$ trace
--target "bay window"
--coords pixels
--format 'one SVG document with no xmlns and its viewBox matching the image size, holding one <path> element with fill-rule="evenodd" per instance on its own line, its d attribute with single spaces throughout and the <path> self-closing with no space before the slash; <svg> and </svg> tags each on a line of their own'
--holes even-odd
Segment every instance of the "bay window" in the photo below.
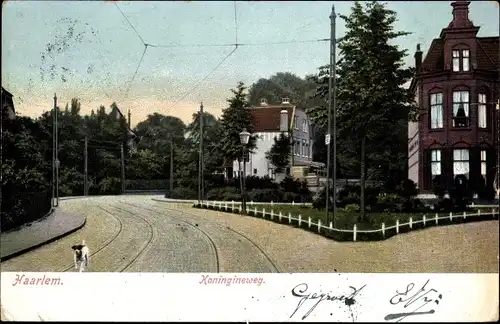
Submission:
<svg viewBox="0 0 500 324">
<path fill-rule="evenodd" d="M 469 127 L 469 91 L 453 91 L 453 127 Z"/>
<path fill-rule="evenodd" d="M 481 128 L 487 128 L 487 98 L 486 94 L 479 93 L 478 98 L 478 127 Z"/>
<path fill-rule="evenodd" d="M 467 149 L 454 149 L 453 152 L 453 172 L 454 176 L 461 175 L 465 175 L 468 179 L 469 171 L 469 150 Z"/>
<path fill-rule="evenodd" d="M 486 179 L 487 169 L 486 152 L 486 150 L 481 150 L 480 154 L 481 164 L 481 176 L 483 176 L 485 180 Z"/>
</svg>

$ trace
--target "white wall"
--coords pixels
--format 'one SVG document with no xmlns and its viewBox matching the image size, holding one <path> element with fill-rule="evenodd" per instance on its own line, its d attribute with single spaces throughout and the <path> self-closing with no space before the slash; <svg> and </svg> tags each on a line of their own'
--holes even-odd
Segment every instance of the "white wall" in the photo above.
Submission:
<svg viewBox="0 0 500 324">
<path fill-rule="evenodd" d="M 409 122 L 408 127 L 408 179 L 413 180 L 418 187 L 419 163 L 419 149 L 418 122 Z"/>
<path fill-rule="evenodd" d="M 268 175 L 270 176 L 268 169 L 269 169 L 269 163 L 265 156 L 265 153 L 270 150 L 274 142 L 274 137 L 279 136 L 280 132 L 261 132 L 254 134 L 258 136 L 256 142 L 256 147 L 253 152 L 250 156 L 250 161 L 246 163 L 246 169 L 245 175 L 249 176 L 254 175 L 261 177 Z M 239 169 L 238 166 L 238 161 L 233 161 L 233 171 L 237 173 Z M 256 169 L 258 173 L 254 174 L 254 169 Z M 240 166 L 243 168 L 243 165 Z"/>
</svg>

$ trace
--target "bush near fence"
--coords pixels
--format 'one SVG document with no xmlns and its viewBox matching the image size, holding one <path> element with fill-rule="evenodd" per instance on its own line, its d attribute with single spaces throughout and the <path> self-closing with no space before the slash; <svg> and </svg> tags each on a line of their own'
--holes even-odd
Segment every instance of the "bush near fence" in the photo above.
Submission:
<svg viewBox="0 0 500 324">
<path fill-rule="evenodd" d="M 51 209 L 51 202 L 52 194 L 50 189 L 46 191 L 38 192 L 24 192 L 5 195 L 2 200 L 1 225 L 1 231 L 3 232 L 15 229 L 23 225 L 43 218 Z"/>
<path fill-rule="evenodd" d="M 136 179 L 125 180 L 126 186 L 126 190 L 164 190 L 170 187 L 170 180 L 168 179 L 156 179 L 154 180 Z"/>
<path fill-rule="evenodd" d="M 351 229 L 345 229 L 333 228 L 331 224 L 323 224 L 320 219 L 316 224 L 309 216 L 305 217 L 298 215 L 276 213 L 272 210 L 257 207 L 251 208 L 247 207 L 247 215 L 273 221 L 278 223 L 285 224 L 314 232 L 337 241 L 373 241 L 384 240 L 396 235 L 409 232 L 415 230 L 437 226 L 451 225 L 471 222 L 498 219 L 498 210 L 496 209 L 486 212 L 479 210 L 473 213 L 467 213 L 467 212 L 444 215 L 423 215 L 420 217 L 411 217 L 407 223 L 400 223 L 398 218 L 394 224 L 388 224 L 382 223 L 379 229 L 366 230 L 358 228 L 358 224 L 354 224 Z M 192 207 L 220 211 L 224 212 L 241 213 L 241 205 L 228 204 L 227 202 L 205 202 L 202 204 L 196 204 Z"/>
</svg>

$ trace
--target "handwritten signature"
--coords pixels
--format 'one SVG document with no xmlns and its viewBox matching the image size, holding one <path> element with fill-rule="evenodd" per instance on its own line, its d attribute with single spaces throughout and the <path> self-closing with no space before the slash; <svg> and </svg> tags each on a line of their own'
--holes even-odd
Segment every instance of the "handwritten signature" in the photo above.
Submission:
<svg viewBox="0 0 500 324">
<path fill-rule="evenodd" d="M 349 286 L 352 291 L 349 295 L 344 295 L 332 296 L 330 292 L 326 293 L 315 293 L 308 292 L 308 284 L 302 283 L 293 288 L 291 292 L 293 296 L 300 298 L 295 310 L 290 317 L 291 319 L 296 313 L 304 304 L 308 300 L 314 300 L 315 302 L 304 315 L 301 320 L 303 320 L 309 316 L 316 308 L 321 302 L 326 301 L 344 301 L 345 305 L 350 306 L 355 304 L 355 298 L 366 285 L 363 285 L 361 288 L 357 289 L 355 287 Z"/>
<path fill-rule="evenodd" d="M 434 314 L 436 310 L 432 309 L 425 311 L 418 311 L 428 304 L 434 302 L 437 306 L 442 298 L 442 295 L 436 290 L 432 288 L 426 291 L 426 287 L 430 280 L 429 278 L 420 289 L 416 290 L 414 283 L 408 284 L 404 292 L 400 292 L 396 290 L 396 294 L 389 300 L 392 305 L 396 305 L 404 303 L 404 308 L 410 307 L 412 305 L 419 306 L 410 312 L 405 312 L 390 314 L 386 315 L 384 319 L 388 321 L 397 319 L 396 323 L 409 316 L 418 315 Z"/>
</svg>

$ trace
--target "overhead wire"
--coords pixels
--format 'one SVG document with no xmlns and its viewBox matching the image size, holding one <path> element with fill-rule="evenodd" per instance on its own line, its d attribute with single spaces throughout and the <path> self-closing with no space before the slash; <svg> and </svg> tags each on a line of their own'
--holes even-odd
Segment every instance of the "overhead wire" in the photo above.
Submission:
<svg viewBox="0 0 500 324">
<path fill-rule="evenodd" d="M 306 43 L 327 42 L 331 40 L 328 38 L 324 38 L 320 39 L 301 40 L 283 41 L 270 42 L 248 43 L 232 43 L 210 44 L 165 44 L 161 45 L 155 44 L 147 44 L 151 47 L 160 48 L 173 48 L 196 47 L 219 47 L 242 46 L 265 46 L 272 45 L 291 44 Z"/>
</svg>

